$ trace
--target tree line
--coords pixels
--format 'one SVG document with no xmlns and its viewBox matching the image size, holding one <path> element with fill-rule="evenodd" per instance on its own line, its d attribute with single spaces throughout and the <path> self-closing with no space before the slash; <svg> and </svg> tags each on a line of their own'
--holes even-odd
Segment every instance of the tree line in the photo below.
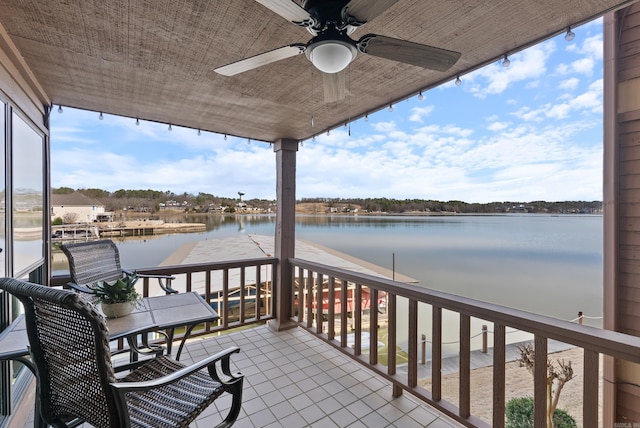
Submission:
<svg viewBox="0 0 640 428">
<path fill-rule="evenodd" d="M 558 202 L 536 201 L 525 202 L 521 201 L 507 201 L 484 203 L 469 203 L 457 200 L 443 201 L 418 199 L 364 198 L 304 198 L 299 201 L 305 203 L 321 203 L 334 212 L 349 212 L 356 209 L 360 212 L 383 213 L 416 213 L 421 212 L 482 214 L 512 212 L 547 213 L 599 213 L 602 209 L 602 201 L 564 201 Z M 101 202 L 110 211 L 125 209 L 154 212 L 159 210 L 160 204 L 173 200 L 186 205 L 190 211 L 205 212 L 212 206 L 223 206 L 234 207 L 239 200 L 238 198 L 219 197 L 209 193 L 201 192 L 196 194 L 146 189 L 129 190 L 121 189 L 111 192 L 97 188 L 81 189 L 73 189 L 68 187 L 52 188 L 53 194 L 68 194 L 76 191 Z M 243 201 L 249 206 L 266 209 L 274 206 L 276 201 L 256 198 Z"/>
<path fill-rule="evenodd" d="M 349 210 L 357 208 L 366 212 L 407 213 L 429 212 L 483 214 L 513 212 L 540 213 L 599 213 L 602 209 L 602 201 L 566 201 L 558 202 L 536 201 L 529 202 L 513 201 L 508 201 L 484 203 L 469 203 L 457 200 L 444 201 L 417 199 L 363 198 L 305 198 L 300 202 L 311 203 L 323 203 L 340 212 L 345 208 Z"/>
<path fill-rule="evenodd" d="M 185 210 L 196 212 L 206 212 L 215 207 L 234 207 L 239 200 L 238 198 L 219 197 L 208 193 L 200 192 L 196 194 L 186 193 L 176 193 L 169 191 L 160 191 L 149 189 L 126 190 L 122 189 L 111 192 L 105 190 L 93 188 L 85 189 L 73 189 L 68 187 L 52 188 L 52 194 L 66 194 L 78 192 L 83 194 L 102 203 L 108 211 L 129 210 L 133 211 L 156 212 L 160 210 L 160 204 L 164 204 L 171 200 L 185 206 Z M 268 209 L 275 202 L 263 199 L 251 199 L 244 201 L 252 207 Z"/>
</svg>

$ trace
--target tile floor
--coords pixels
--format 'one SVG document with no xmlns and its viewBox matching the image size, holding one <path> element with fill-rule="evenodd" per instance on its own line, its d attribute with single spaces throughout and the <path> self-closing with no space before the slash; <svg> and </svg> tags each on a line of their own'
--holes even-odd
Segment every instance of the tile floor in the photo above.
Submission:
<svg viewBox="0 0 640 428">
<path fill-rule="evenodd" d="M 234 427 L 247 428 L 347 427 L 352 428 L 364 427 L 368 428 L 387 427 L 409 428 L 416 427 L 443 428 L 455 428 L 463 426 L 405 393 L 399 398 L 393 398 L 391 384 L 342 354 L 334 348 L 302 330 L 298 328 L 276 333 L 264 325 L 254 328 L 213 338 L 193 339 L 186 346 L 180 361 L 188 364 L 233 345 L 240 346 L 241 352 L 232 356 L 232 369 L 240 371 L 245 375 L 242 410 Z M 226 394 L 214 402 L 192 425 L 198 428 L 209 428 L 219 423 L 231 403 L 230 397 Z M 33 427 L 32 417 L 25 427 Z"/>
<path fill-rule="evenodd" d="M 235 367 L 245 375 L 245 381 L 242 410 L 235 427 L 251 428 L 266 427 L 391 427 L 406 428 L 415 427 L 450 428 L 462 426 L 427 406 L 420 403 L 407 393 L 398 398 L 393 399 L 391 384 L 359 364 L 351 360 L 331 346 L 300 329 L 294 329 L 282 332 L 275 332 L 263 326 L 231 334 L 188 343 L 187 354 L 181 359 L 188 363 L 190 359 L 196 360 L 235 344 L 241 348 L 241 353 L 233 356 Z M 221 419 L 215 408 L 226 411 L 231 401 L 218 399 L 197 421 L 197 427 L 202 428 L 214 426 Z"/>
</svg>

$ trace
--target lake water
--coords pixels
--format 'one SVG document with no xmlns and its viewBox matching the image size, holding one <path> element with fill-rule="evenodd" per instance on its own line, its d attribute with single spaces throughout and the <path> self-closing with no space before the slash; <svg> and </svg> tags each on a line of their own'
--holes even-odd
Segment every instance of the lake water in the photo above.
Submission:
<svg viewBox="0 0 640 428">
<path fill-rule="evenodd" d="M 395 253 L 395 271 L 419 280 L 421 286 L 567 320 L 576 318 L 579 310 L 588 316 L 599 317 L 602 313 L 602 217 L 586 215 L 517 215 L 461 216 L 297 216 L 296 233 L 298 238 L 314 242 L 389 269 L 393 267 Z M 244 234 L 274 235 L 275 216 L 186 216 L 182 221 L 207 223 L 207 231 L 203 233 L 161 235 L 140 239 L 116 240 L 124 267 L 133 268 L 157 266 L 184 243 Z M 586 320 L 591 325 L 600 325 L 600 319 Z"/>
</svg>

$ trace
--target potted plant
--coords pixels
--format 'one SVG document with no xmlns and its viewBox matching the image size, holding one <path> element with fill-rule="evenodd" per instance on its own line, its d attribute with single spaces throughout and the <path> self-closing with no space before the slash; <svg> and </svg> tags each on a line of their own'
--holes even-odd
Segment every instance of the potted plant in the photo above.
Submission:
<svg viewBox="0 0 640 428">
<path fill-rule="evenodd" d="M 98 281 L 92 289 L 93 293 L 96 297 L 96 301 L 100 303 L 104 314 L 108 318 L 114 318 L 128 315 L 136 306 L 139 296 L 134 286 L 139 276 L 135 273 L 124 273 L 123 277 L 118 279 L 114 282 L 110 283 L 106 281 Z"/>
</svg>

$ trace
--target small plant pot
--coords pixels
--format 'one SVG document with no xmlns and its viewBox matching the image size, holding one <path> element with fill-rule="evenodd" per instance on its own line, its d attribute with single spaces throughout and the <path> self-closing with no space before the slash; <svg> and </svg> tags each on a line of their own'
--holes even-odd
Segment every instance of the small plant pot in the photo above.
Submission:
<svg viewBox="0 0 640 428">
<path fill-rule="evenodd" d="M 102 310 L 104 314 L 108 318 L 116 318 L 125 316 L 130 314 L 136 306 L 135 300 L 130 302 L 113 303 L 109 304 L 101 303 Z"/>
</svg>

